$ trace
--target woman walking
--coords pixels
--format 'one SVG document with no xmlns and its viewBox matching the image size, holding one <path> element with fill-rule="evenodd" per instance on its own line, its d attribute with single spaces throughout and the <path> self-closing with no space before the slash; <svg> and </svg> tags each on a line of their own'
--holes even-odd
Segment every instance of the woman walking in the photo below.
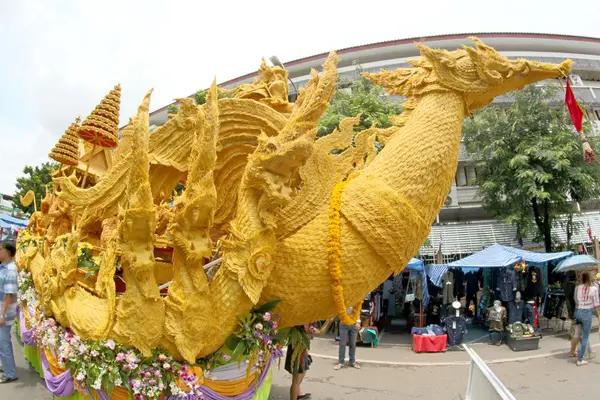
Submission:
<svg viewBox="0 0 600 400">
<path fill-rule="evenodd" d="M 581 276 L 581 284 L 576 287 L 575 292 L 575 306 L 576 304 L 575 317 L 577 323 L 581 325 L 582 333 L 582 338 L 578 354 L 577 366 L 586 365 L 588 362 L 583 359 L 587 347 L 592 324 L 593 310 L 595 309 L 597 315 L 600 315 L 600 300 L 597 286 L 592 284 L 591 278 L 589 272 L 583 272 Z"/>
</svg>

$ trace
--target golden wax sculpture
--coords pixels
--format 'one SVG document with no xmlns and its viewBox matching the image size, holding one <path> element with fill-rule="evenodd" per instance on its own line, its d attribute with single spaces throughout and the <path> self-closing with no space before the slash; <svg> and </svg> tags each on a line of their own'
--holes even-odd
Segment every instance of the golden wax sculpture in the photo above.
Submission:
<svg viewBox="0 0 600 400">
<path fill-rule="evenodd" d="M 215 353 L 237 326 L 237 317 L 266 302 L 281 299 L 276 311 L 281 315 L 281 326 L 292 326 L 343 314 L 348 306 L 358 303 L 391 274 L 400 272 L 425 240 L 450 188 L 457 165 L 463 119 L 498 96 L 531 83 L 569 73 L 570 61 L 552 65 L 522 60 L 510 61 L 474 38 L 476 46 L 452 51 L 438 50 L 419 45 L 422 58 L 411 62 L 413 68 L 364 75 L 393 94 L 408 97 L 404 111 L 389 129 L 372 128 L 353 134 L 360 117 L 345 119 L 334 133 L 317 139 L 317 124 L 337 88 L 337 54 L 330 53 L 319 76 L 315 71 L 295 103 L 287 103 L 287 71 L 262 64 L 259 81 L 233 90 L 234 97 L 218 99 L 216 84 L 211 86 L 205 105 L 195 105 L 191 99 L 181 99 L 179 112 L 167 123 L 148 134 L 150 93 L 146 96 L 135 117 L 124 130 L 110 170 L 92 188 L 80 189 L 66 177 L 55 177 L 60 199 L 69 203 L 78 225 L 45 253 L 33 247 L 20 252 L 19 265 L 30 267 L 45 312 L 82 337 L 99 340 L 110 338 L 145 352 L 164 345 L 173 355 L 190 361 Z M 93 284 L 82 282 L 77 267 L 77 245 L 81 240 L 92 244 L 103 262 Z M 157 271 L 168 271 L 173 278 L 166 296 L 159 292 Z M 116 256 L 126 285 L 125 292 L 117 296 L 115 288 Z M 222 257 L 221 265 L 210 279 L 202 267 L 216 257 Z M 168 205 L 175 187 L 181 182 L 186 189 Z M 385 148 L 377 155 L 374 138 L 385 142 Z M 171 260 L 155 254 L 172 248 Z M 346 149 L 338 154 L 331 154 L 333 149 Z"/>
<path fill-rule="evenodd" d="M 73 166 L 78 165 L 79 155 L 79 143 L 80 141 L 78 132 L 80 125 L 80 119 L 78 117 L 73 124 L 71 124 L 65 133 L 59 140 L 49 155 L 49 157 L 62 164 Z"/>
</svg>

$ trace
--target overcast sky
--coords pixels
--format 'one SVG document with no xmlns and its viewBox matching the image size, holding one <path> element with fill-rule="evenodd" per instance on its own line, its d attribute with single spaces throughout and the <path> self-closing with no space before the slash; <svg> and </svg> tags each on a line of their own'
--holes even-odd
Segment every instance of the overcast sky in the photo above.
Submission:
<svg viewBox="0 0 600 400">
<path fill-rule="evenodd" d="M 14 194 L 16 180 L 25 165 L 37 165 L 48 160 L 47 153 L 77 115 L 85 118 L 106 93 L 117 83 L 122 84 L 121 124 L 131 116 L 147 90 L 154 87 L 151 110 L 159 108 L 200 88 L 208 87 L 214 75 L 221 82 L 256 70 L 263 56 L 277 55 L 283 62 L 341 48 L 381 41 L 428 35 L 471 32 L 529 32 L 600 36 L 597 0 L 545 1 L 434 0 L 424 1 L 351 1 L 313 0 L 291 1 L 216 0 L 204 1 L 104 0 L 100 1 L 18 0 L 0 0 L 0 193 Z"/>
</svg>

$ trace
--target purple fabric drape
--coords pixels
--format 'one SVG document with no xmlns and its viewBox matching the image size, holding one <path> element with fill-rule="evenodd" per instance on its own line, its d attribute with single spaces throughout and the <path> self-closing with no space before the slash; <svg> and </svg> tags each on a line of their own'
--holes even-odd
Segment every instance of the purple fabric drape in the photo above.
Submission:
<svg viewBox="0 0 600 400">
<path fill-rule="evenodd" d="M 45 351 L 41 351 L 41 359 L 44 378 L 47 388 L 53 395 L 60 398 L 69 397 L 74 393 L 75 388 L 73 378 L 69 369 L 57 376 L 53 376 L 49 368 L 49 364 L 46 356 Z"/>
<path fill-rule="evenodd" d="M 33 337 L 33 329 L 27 329 L 24 314 L 21 308 L 19 315 L 19 328 L 21 339 L 25 345 L 31 346 L 35 346 L 36 345 Z"/>
<path fill-rule="evenodd" d="M 201 391 L 204 395 L 204 400 L 251 400 L 256 393 L 256 388 L 262 386 L 267 377 L 272 363 L 272 358 L 263 371 L 257 385 L 253 384 L 245 391 L 239 395 L 232 397 L 223 396 L 216 392 L 204 386 L 200 388 Z M 189 394 L 184 397 L 170 396 L 165 399 L 167 400 L 196 400 L 198 399 L 195 395 Z"/>
</svg>

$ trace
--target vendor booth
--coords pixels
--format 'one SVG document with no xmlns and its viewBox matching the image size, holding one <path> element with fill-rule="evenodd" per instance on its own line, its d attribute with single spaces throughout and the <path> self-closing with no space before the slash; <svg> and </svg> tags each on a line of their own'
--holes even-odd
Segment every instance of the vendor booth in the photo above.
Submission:
<svg viewBox="0 0 600 400">
<path fill-rule="evenodd" d="M 539 325 L 539 315 L 546 315 L 551 318 L 562 312 L 558 310 L 560 304 L 564 304 L 564 292 L 560 292 L 548 287 L 548 265 L 572 256 L 573 252 L 537 253 L 495 244 L 475 254 L 449 264 L 448 268 L 478 268 L 482 270 L 483 290 L 480 301 L 475 298 L 481 316 L 485 315 L 489 324 L 490 340 L 499 344 L 503 342 L 506 332 L 510 333 L 509 339 L 513 340 L 525 337 L 535 336 L 535 332 Z M 496 339 L 492 339 L 492 333 L 497 333 Z"/>
</svg>

